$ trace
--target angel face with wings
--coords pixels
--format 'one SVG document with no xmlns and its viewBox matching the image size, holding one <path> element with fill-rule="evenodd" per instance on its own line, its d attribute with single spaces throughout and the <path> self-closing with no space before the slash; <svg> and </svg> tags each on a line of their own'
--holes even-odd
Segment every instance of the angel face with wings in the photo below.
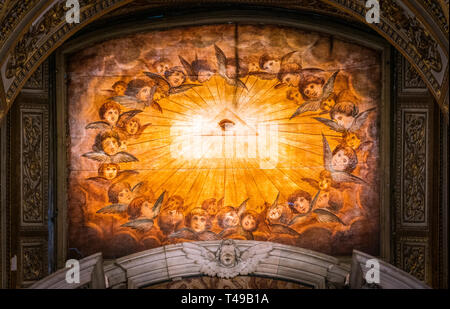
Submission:
<svg viewBox="0 0 450 309">
<path fill-rule="evenodd" d="M 356 152 L 350 147 L 342 145 L 338 145 L 333 151 L 331 161 L 331 167 L 334 171 L 351 173 L 356 167 L 358 162 Z"/>
<path fill-rule="evenodd" d="M 100 107 L 99 112 L 100 119 L 106 121 L 111 127 L 115 126 L 119 119 L 119 116 L 121 111 L 120 106 L 116 103 L 111 101 L 107 101 Z"/>
<path fill-rule="evenodd" d="M 190 80 L 194 82 L 199 81 L 197 82 L 203 83 L 208 81 L 215 73 L 215 71 L 209 64 L 206 60 L 199 60 L 196 55 L 195 59 L 191 64 L 187 61 L 181 56 L 179 56 L 180 61 L 187 73 Z"/>
<path fill-rule="evenodd" d="M 196 232 L 196 233 L 200 233 L 210 229 L 211 227 L 211 223 L 210 218 L 207 212 L 201 208 L 194 208 L 194 209 L 189 212 L 189 213 L 186 217 L 186 225 Z"/>
<path fill-rule="evenodd" d="M 133 197 L 133 193 L 130 184 L 127 182 L 119 182 L 112 185 L 111 186 L 108 190 L 108 194 L 109 202 L 111 203 L 127 205 L 132 201 Z"/>
<path fill-rule="evenodd" d="M 246 232 L 252 233 L 257 230 L 258 227 L 260 222 L 259 218 L 259 214 L 254 211 L 248 210 L 245 211 L 245 212 L 241 214 L 240 218 L 240 222 L 242 229 Z"/>
<path fill-rule="evenodd" d="M 117 128 L 124 133 L 126 139 L 127 138 L 139 138 L 142 133 L 145 129 L 151 125 L 151 123 L 149 123 L 142 125 L 139 119 L 135 117 L 131 116 L 129 117 L 124 117 L 122 121 L 122 118 L 117 125 Z"/>
<path fill-rule="evenodd" d="M 98 169 L 98 176 L 86 178 L 89 180 L 98 182 L 110 184 L 124 179 L 139 172 L 132 170 L 120 170 L 120 165 L 115 163 L 101 163 Z"/>
<path fill-rule="evenodd" d="M 166 236 L 172 233 L 177 231 L 183 227 L 184 219 L 185 219 L 182 206 L 175 208 L 166 208 L 162 210 L 158 218 L 158 224 L 161 230 Z"/>
<path fill-rule="evenodd" d="M 299 84 L 302 78 L 302 68 L 299 64 L 295 63 L 288 63 L 281 67 L 281 68 L 277 75 L 277 77 L 281 84 L 286 85 L 290 87 L 298 87 Z"/>
<path fill-rule="evenodd" d="M 141 218 L 149 218 L 149 219 L 153 218 L 157 216 L 154 211 L 153 208 L 153 203 L 154 197 L 149 195 L 145 195 L 147 196 L 140 196 L 133 199 L 130 203 L 127 209 L 127 212 L 129 216 L 129 220 L 135 220 Z"/>
<path fill-rule="evenodd" d="M 224 198 L 219 199 L 221 200 L 217 200 L 214 198 L 209 198 L 211 199 L 207 199 L 202 202 L 202 209 L 206 210 L 207 211 L 209 216 L 214 217 L 221 208 L 222 208 L 223 204 Z"/>
<path fill-rule="evenodd" d="M 300 214 L 304 214 L 306 213 L 310 210 L 311 204 L 311 199 L 312 201 L 311 195 L 307 192 L 303 190 L 298 190 L 289 196 L 288 200 L 288 204 L 294 215 Z"/>
</svg>

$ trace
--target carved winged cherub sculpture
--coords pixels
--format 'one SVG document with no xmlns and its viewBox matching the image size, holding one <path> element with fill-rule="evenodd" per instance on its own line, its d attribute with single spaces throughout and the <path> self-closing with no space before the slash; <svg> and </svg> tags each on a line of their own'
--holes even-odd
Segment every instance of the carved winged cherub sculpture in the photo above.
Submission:
<svg viewBox="0 0 450 309">
<path fill-rule="evenodd" d="M 241 252 L 234 241 L 231 239 L 227 239 L 222 241 L 219 247 L 215 253 L 197 244 L 187 242 L 183 244 L 183 250 L 186 254 L 187 258 L 193 260 L 196 264 L 200 266 L 200 272 L 209 276 L 223 278 L 232 278 L 241 275 L 246 275 L 255 271 L 260 261 L 267 258 L 272 250 L 272 244 L 268 243 L 258 244 Z"/>
</svg>

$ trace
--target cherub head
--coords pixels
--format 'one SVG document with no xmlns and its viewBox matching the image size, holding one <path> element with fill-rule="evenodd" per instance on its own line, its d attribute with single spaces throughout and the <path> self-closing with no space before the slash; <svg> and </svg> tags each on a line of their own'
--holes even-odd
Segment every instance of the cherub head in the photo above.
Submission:
<svg viewBox="0 0 450 309">
<path fill-rule="evenodd" d="M 169 61 L 163 58 L 154 62 L 153 61 L 152 67 L 153 71 L 154 71 L 159 74 L 162 75 L 167 71 L 169 70 L 170 66 Z"/>
<path fill-rule="evenodd" d="M 258 228 L 259 222 L 259 216 L 256 212 L 249 210 L 241 214 L 240 218 L 240 222 L 242 229 L 249 232 L 253 232 Z"/>
<path fill-rule="evenodd" d="M 302 214 L 307 213 L 310 207 L 311 201 L 311 196 L 308 192 L 301 190 L 297 190 L 289 196 L 288 200 L 288 204 L 290 208 L 294 214 Z"/>
<path fill-rule="evenodd" d="M 316 204 L 316 208 L 323 208 L 332 207 L 336 209 L 340 209 L 342 206 L 342 199 L 340 195 L 339 196 L 339 192 L 333 189 L 334 190 L 329 190 L 321 191 L 318 196 Z"/>
<path fill-rule="evenodd" d="M 99 151 L 99 150 L 104 152 L 109 155 L 114 155 L 121 150 L 121 144 L 119 135 L 116 132 L 112 131 L 109 131 L 98 134 L 95 139 L 95 143 L 93 149 Z"/>
<path fill-rule="evenodd" d="M 181 85 L 185 82 L 186 78 L 186 76 L 183 70 L 180 66 L 175 66 L 164 72 L 165 77 L 168 81 L 171 87 L 177 87 Z"/>
<path fill-rule="evenodd" d="M 228 228 L 237 227 L 239 223 L 239 217 L 234 207 L 230 206 L 227 206 L 223 208 L 217 213 L 217 221 L 220 227 L 224 229 Z"/>
<path fill-rule="evenodd" d="M 331 119 L 341 126 L 347 130 L 350 129 L 353 124 L 355 118 L 358 114 L 359 111 L 357 106 L 353 102 L 349 101 L 340 101 L 334 105 L 334 106 L 330 111 L 330 115 Z"/>
<path fill-rule="evenodd" d="M 350 173 L 355 169 L 358 162 L 357 156 L 355 150 L 347 146 L 339 145 L 333 150 L 331 162 L 332 169 L 336 171 L 344 171 Z"/>
<path fill-rule="evenodd" d="M 321 97 L 323 93 L 323 86 L 325 82 L 325 80 L 321 77 L 313 75 L 306 75 L 302 80 L 299 85 L 299 90 L 305 100 L 312 99 L 317 99 Z"/>
<path fill-rule="evenodd" d="M 240 251 L 235 244 L 233 240 L 229 239 L 225 240 L 223 240 L 219 247 L 217 252 L 216 253 L 216 258 L 223 266 L 228 267 L 234 267 L 237 263 L 239 259 L 240 255 Z"/>
<path fill-rule="evenodd" d="M 265 71 L 269 73 L 276 74 L 280 71 L 281 67 L 281 61 L 272 56 L 265 53 L 260 57 L 259 61 L 259 65 L 260 69 Z"/>
<path fill-rule="evenodd" d="M 267 210 L 266 215 L 266 219 L 271 223 L 287 223 L 288 212 L 288 208 L 283 204 L 277 204 L 276 206 L 270 207 Z"/>
<path fill-rule="evenodd" d="M 116 178 L 120 170 L 120 166 L 118 164 L 112 163 L 101 163 L 98 170 L 98 175 L 103 177 L 109 180 Z"/>
<path fill-rule="evenodd" d="M 125 92 L 127 85 L 124 81 L 118 81 L 114 83 L 112 87 L 113 90 L 117 96 L 122 96 L 126 93 Z"/>
<path fill-rule="evenodd" d="M 219 205 L 219 200 L 218 202 L 215 198 L 211 198 L 203 201 L 201 208 L 208 212 L 208 214 L 212 217 L 216 215 L 219 210 L 220 206 Z"/>
<path fill-rule="evenodd" d="M 131 117 L 133 118 L 126 119 L 125 121 L 121 122 L 119 126 L 123 127 L 128 134 L 130 135 L 134 135 L 138 133 L 141 127 L 141 124 L 139 119 L 135 117 Z"/>
<path fill-rule="evenodd" d="M 185 222 L 186 220 L 186 225 L 198 233 L 201 232 L 208 230 L 211 228 L 211 222 L 207 212 L 201 208 L 194 208 L 194 209 L 190 211 L 186 217 Z"/>
<path fill-rule="evenodd" d="M 179 229 L 185 219 L 183 211 L 184 210 L 182 206 L 179 207 L 165 208 L 161 210 L 161 212 L 158 217 L 158 223 L 159 227 L 164 234 L 167 235 Z"/>
<path fill-rule="evenodd" d="M 299 64 L 293 63 L 286 63 L 288 64 L 283 65 L 277 75 L 278 80 L 282 83 L 286 85 L 292 87 L 298 87 L 301 79 L 301 67 Z"/>
<path fill-rule="evenodd" d="M 208 81 L 215 73 L 215 71 L 209 64 L 206 60 L 196 60 L 192 62 L 192 67 L 197 76 L 198 81 L 202 83 Z"/>
<path fill-rule="evenodd" d="M 328 112 L 334 107 L 336 103 L 337 97 L 335 93 L 331 93 L 326 99 L 322 101 L 320 107 L 323 111 L 327 111 Z"/>
<path fill-rule="evenodd" d="M 107 101 L 100 107 L 99 112 L 100 119 L 101 119 L 107 122 L 112 126 L 116 125 L 117 122 L 119 118 L 121 110 L 120 105 L 112 101 Z"/>
<path fill-rule="evenodd" d="M 297 88 L 289 88 L 286 93 L 286 98 L 291 101 L 294 101 L 295 103 L 299 103 L 301 98 L 300 97 L 301 94 L 300 93 Z"/>
<path fill-rule="evenodd" d="M 351 148 L 356 150 L 360 146 L 361 142 L 357 135 L 354 133 L 346 131 L 343 135 L 343 140 L 345 145 L 351 147 Z"/>
<path fill-rule="evenodd" d="M 151 84 L 141 79 L 133 79 L 127 84 L 127 88 L 125 92 L 125 95 L 129 96 L 134 97 L 140 101 L 144 101 L 146 102 L 152 99 L 151 97 L 152 89 Z"/>
<path fill-rule="evenodd" d="M 320 174 L 319 187 L 320 190 L 329 190 L 332 182 L 331 174 L 330 172 L 326 170 L 322 170 Z"/>
<path fill-rule="evenodd" d="M 127 211 L 130 220 L 134 220 L 140 217 L 153 218 L 157 215 L 153 212 L 153 197 L 151 196 L 141 196 L 133 199 L 129 204 Z"/>
<path fill-rule="evenodd" d="M 133 194 L 131 190 L 130 184 L 127 182 L 119 182 L 110 186 L 108 190 L 108 194 L 109 202 L 111 203 L 128 204 L 132 201 L 133 197 Z"/>
<path fill-rule="evenodd" d="M 184 201 L 182 197 L 178 195 L 174 195 L 170 197 L 169 198 L 165 204 L 164 207 L 166 209 L 177 209 L 183 207 Z"/>
</svg>

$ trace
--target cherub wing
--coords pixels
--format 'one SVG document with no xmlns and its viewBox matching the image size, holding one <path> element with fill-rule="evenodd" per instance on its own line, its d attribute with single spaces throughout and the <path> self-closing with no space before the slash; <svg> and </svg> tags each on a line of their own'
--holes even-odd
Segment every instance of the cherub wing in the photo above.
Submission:
<svg viewBox="0 0 450 309">
<path fill-rule="evenodd" d="M 319 182 L 317 180 L 310 178 L 301 178 L 301 180 L 306 182 L 310 184 L 313 187 L 317 189 L 319 188 Z"/>
<path fill-rule="evenodd" d="M 255 76 L 261 79 L 266 80 L 272 80 L 276 78 L 276 74 L 265 72 L 249 72 L 248 75 Z"/>
<path fill-rule="evenodd" d="M 271 233 L 280 234 L 285 234 L 293 236 L 299 236 L 299 233 L 293 229 L 285 225 L 281 224 L 272 224 L 271 223 L 270 228 Z M 302 217 L 304 216 L 298 215 L 298 217 Z"/>
<path fill-rule="evenodd" d="M 185 60 L 182 56 L 179 56 L 179 59 L 180 61 L 187 73 L 190 80 L 195 81 L 197 80 L 197 75 L 194 71 L 190 63 Z"/>
<path fill-rule="evenodd" d="M 163 113 L 163 111 L 161 107 L 157 102 L 153 101 L 152 102 L 150 105 L 150 107 L 160 112 L 161 113 Z"/>
<path fill-rule="evenodd" d="M 112 97 L 109 99 L 118 103 L 127 108 L 133 108 L 133 109 L 144 104 L 141 102 L 136 98 L 131 96 L 127 96 L 125 95 L 123 96 L 118 96 Z"/>
<path fill-rule="evenodd" d="M 189 228 L 185 227 L 186 228 L 182 228 L 176 231 L 171 233 L 168 237 L 171 238 L 178 238 L 191 239 L 198 240 L 198 236 L 196 232 Z"/>
<path fill-rule="evenodd" d="M 321 191 L 322 190 L 318 190 L 318 191 L 312 200 L 310 204 L 310 205 L 309 209 L 307 213 L 310 213 L 311 211 L 314 207 L 317 201 L 319 195 Z"/>
<path fill-rule="evenodd" d="M 139 129 L 137 133 L 139 135 L 147 128 L 152 125 L 152 123 L 149 123 L 142 125 Z"/>
<path fill-rule="evenodd" d="M 138 191 L 142 191 L 139 189 L 146 183 L 143 181 L 140 182 L 134 185 L 132 189 L 131 190 L 132 192 L 137 191 L 134 193 L 142 193 Z"/>
<path fill-rule="evenodd" d="M 111 181 L 103 177 L 97 176 L 94 177 L 91 177 L 87 178 L 87 180 L 92 181 L 103 183 L 108 183 Z"/>
<path fill-rule="evenodd" d="M 217 264 L 215 260 L 215 254 L 203 247 L 192 243 L 186 242 L 182 244 L 182 249 L 188 259 L 193 260 L 196 264 L 200 266 L 200 272 L 210 276 L 215 276 L 217 273 Z"/>
<path fill-rule="evenodd" d="M 367 182 L 360 178 L 354 175 L 344 172 L 332 172 L 331 174 L 332 180 L 336 182 L 337 183 L 350 182 L 358 184 L 367 184 Z"/>
<path fill-rule="evenodd" d="M 140 232 L 146 232 L 150 230 L 153 226 L 154 225 L 154 221 L 152 219 L 145 218 L 141 219 L 138 219 L 130 221 L 120 226 L 124 227 L 128 227 L 136 230 Z"/>
<path fill-rule="evenodd" d="M 363 125 L 370 113 L 371 112 L 375 110 L 377 108 L 373 107 L 375 108 L 371 108 L 357 115 L 351 128 L 349 129 L 353 132 L 356 131 Z"/>
<path fill-rule="evenodd" d="M 222 77 L 226 76 L 226 57 L 224 53 L 218 46 L 214 44 L 215 52 L 217 60 L 218 70 L 218 72 Z"/>
<path fill-rule="evenodd" d="M 122 179 L 126 177 L 128 177 L 135 174 L 139 174 L 139 172 L 134 170 L 122 170 L 124 171 L 119 171 L 117 175 L 117 177 L 121 177 Z"/>
<path fill-rule="evenodd" d="M 159 215 L 161 208 L 161 207 L 163 203 L 164 196 L 166 192 L 165 190 L 158 198 L 155 203 L 152 209 L 152 211 L 155 217 Z"/>
<path fill-rule="evenodd" d="M 168 92 L 170 89 L 171 88 L 169 82 L 162 76 L 158 74 L 150 72 L 143 72 L 156 83 L 157 87 L 161 88 L 166 92 Z"/>
<path fill-rule="evenodd" d="M 341 126 L 335 122 L 333 120 L 320 117 L 312 117 L 316 120 L 324 124 L 330 128 L 331 129 L 337 132 L 342 133 L 346 130 Z"/>
<path fill-rule="evenodd" d="M 323 222 L 325 223 L 332 222 L 336 222 L 346 225 L 339 217 L 332 212 L 327 209 L 323 208 L 319 208 L 312 211 L 316 214 L 317 214 L 319 222 Z"/>
<path fill-rule="evenodd" d="M 111 129 L 111 128 L 110 124 L 104 121 L 95 121 L 97 122 L 93 122 L 86 125 L 85 129 L 99 129 L 104 130 Z"/>
<path fill-rule="evenodd" d="M 329 171 L 331 172 L 333 171 L 331 162 L 332 158 L 332 153 L 326 137 L 322 134 L 323 148 L 323 156 L 324 168 Z"/>
<path fill-rule="evenodd" d="M 133 110 L 122 113 L 119 117 L 119 118 L 118 122 L 122 121 L 126 121 L 132 118 L 136 115 L 143 112 L 142 111 L 142 110 L 135 109 Z"/>
<path fill-rule="evenodd" d="M 321 100 L 308 100 L 299 106 L 292 116 L 288 119 L 290 120 L 299 115 L 305 112 L 310 111 L 315 111 L 319 109 L 320 108 Z"/>
<path fill-rule="evenodd" d="M 140 161 L 134 156 L 126 152 L 120 152 L 116 154 L 111 156 L 111 162 L 114 163 L 131 162 L 135 162 Z"/>
<path fill-rule="evenodd" d="M 270 253 L 273 249 L 272 244 L 268 243 L 258 244 L 244 251 L 241 255 L 241 261 L 238 265 L 239 269 L 238 270 L 240 275 L 245 275 L 255 272 L 260 261 L 268 258 Z"/>
<path fill-rule="evenodd" d="M 89 159 L 101 162 L 106 162 L 111 160 L 110 156 L 103 152 L 89 152 L 84 154 L 81 156 Z"/>
<path fill-rule="evenodd" d="M 298 51 L 294 51 L 290 52 L 286 54 L 283 56 L 282 57 L 280 63 L 281 61 L 281 65 L 285 64 L 293 54 L 297 52 Z"/>
<path fill-rule="evenodd" d="M 238 208 L 237 212 L 239 217 L 246 211 L 247 201 L 248 203 L 249 198 L 246 199 L 246 200 L 242 202 Z"/>
<path fill-rule="evenodd" d="M 280 193 L 279 190 L 275 200 L 274 201 L 270 207 L 271 208 L 273 208 L 277 206 L 278 205 L 279 195 L 280 197 Z"/>
<path fill-rule="evenodd" d="M 328 98 L 333 91 L 334 89 L 334 85 L 336 77 L 340 70 L 335 71 L 333 74 L 327 81 L 323 87 L 322 98 L 323 99 L 324 99 Z"/>
<path fill-rule="evenodd" d="M 222 197 L 222 198 L 218 200 L 217 204 L 219 208 L 219 209 L 223 207 L 224 203 L 224 197 Z"/>
<path fill-rule="evenodd" d="M 202 85 L 196 84 L 182 84 L 182 85 L 175 87 L 171 87 L 169 91 L 170 94 L 175 94 L 184 92 L 194 87 L 197 87 Z"/>
<path fill-rule="evenodd" d="M 221 238 L 218 237 L 218 235 L 211 231 L 205 231 L 198 234 L 198 239 L 201 241 L 217 240 Z"/>
<path fill-rule="evenodd" d="M 237 78 L 234 80 L 237 86 L 245 89 L 248 91 L 248 89 L 244 82 L 242 82 L 239 78 L 235 77 Z"/>
<path fill-rule="evenodd" d="M 122 213 L 126 211 L 127 211 L 128 205 L 124 204 L 111 204 L 98 210 L 97 213 L 110 214 Z"/>
</svg>

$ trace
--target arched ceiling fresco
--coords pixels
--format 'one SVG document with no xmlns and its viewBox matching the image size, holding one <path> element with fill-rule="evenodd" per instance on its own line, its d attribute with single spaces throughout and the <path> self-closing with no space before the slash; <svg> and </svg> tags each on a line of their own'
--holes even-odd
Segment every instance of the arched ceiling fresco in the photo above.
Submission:
<svg viewBox="0 0 450 309">
<path fill-rule="evenodd" d="M 68 55 L 65 73 L 67 80 L 68 133 L 70 138 L 68 197 L 69 246 L 86 255 L 100 251 L 108 258 L 123 256 L 143 249 L 192 240 L 245 239 L 271 241 L 299 246 L 333 255 L 350 255 L 353 247 L 377 255 L 379 251 L 380 205 L 380 137 L 378 125 L 383 94 L 382 52 L 326 33 L 276 25 L 242 24 L 237 23 L 175 27 L 168 30 L 147 30 L 105 40 Z"/>
<path fill-rule="evenodd" d="M 15 1 L 6 1 L 0 2 L 0 26 L 1 30 L 0 45 L 1 72 L 0 95 L 0 119 L 4 116 L 25 82 L 50 53 L 76 32 L 95 20 L 114 10 L 129 4 L 138 3 L 143 1 L 119 0 L 80 0 L 81 14 L 79 24 L 66 24 L 65 19 L 65 1 L 39 1 L 35 0 Z M 448 1 L 442 0 L 437 1 L 427 0 L 414 1 L 406 0 L 381 0 L 381 23 L 368 25 L 385 38 L 406 57 L 418 72 L 437 101 L 447 120 L 448 114 Z M 262 1 L 228 1 L 232 3 L 242 3 L 267 5 L 297 9 L 310 9 L 314 5 L 316 11 L 323 9 L 323 13 L 330 13 L 330 6 L 332 14 L 345 14 L 364 23 L 366 11 L 364 0 L 329 0 L 313 1 Z M 182 3 L 193 3 L 193 1 L 183 1 L 152 1 L 152 7 L 178 5 Z"/>
</svg>

